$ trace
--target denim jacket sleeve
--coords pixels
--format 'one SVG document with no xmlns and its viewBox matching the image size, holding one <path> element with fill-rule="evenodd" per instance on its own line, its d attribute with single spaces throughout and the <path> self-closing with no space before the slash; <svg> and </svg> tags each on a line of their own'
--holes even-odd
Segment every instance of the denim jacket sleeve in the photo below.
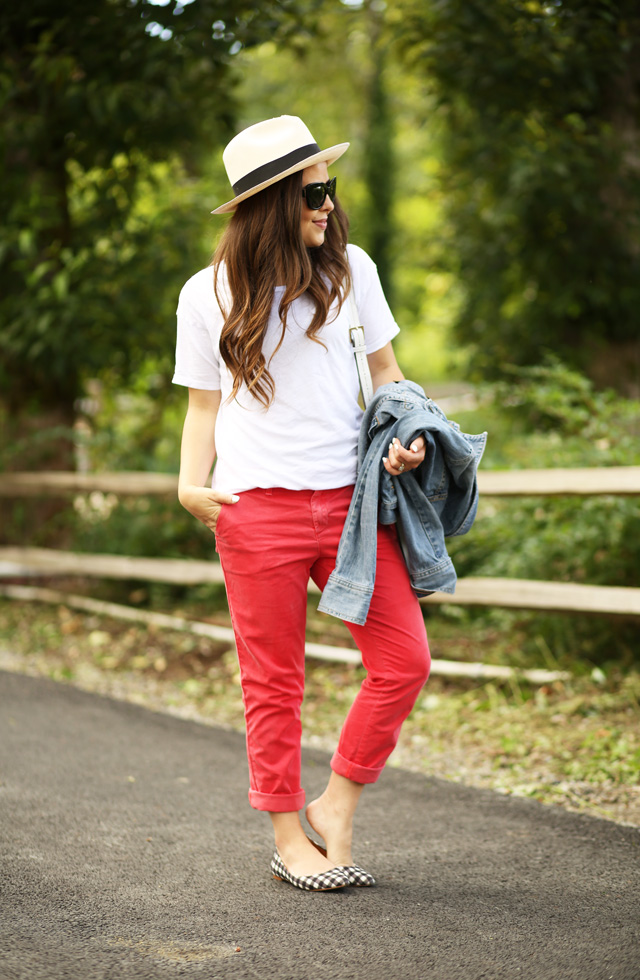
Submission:
<svg viewBox="0 0 640 980">
<path fill-rule="evenodd" d="M 377 392 L 363 416 L 359 444 L 357 482 L 342 534 L 335 567 L 321 597 L 319 610 L 358 624 L 365 623 L 374 587 L 377 552 L 377 525 L 395 523 L 413 588 L 417 595 L 427 595 L 434 591 L 455 592 L 456 573 L 445 548 L 445 537 L 467 533 L 473 523 L 478 503 L 477 468 L 486 444 L 486 434 L 466 435 L 411 381 L 384 385 Z M 398 478 L 388 474 L 381 462 L 389 443 L 395 437 L 407 446 L 418 434 L 426 439 L 426 456 L 420 467 Z"/>
</svg>

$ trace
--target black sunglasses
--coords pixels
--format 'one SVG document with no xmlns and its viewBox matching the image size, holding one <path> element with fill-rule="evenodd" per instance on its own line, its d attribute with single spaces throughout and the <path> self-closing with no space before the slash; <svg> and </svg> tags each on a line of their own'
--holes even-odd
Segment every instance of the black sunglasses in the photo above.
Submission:
<svg viewBox="0 0 640 980">
<path fill-rule="evenodd" d="M 332 202 L 336 199 L 336 186 L 337 178 L 334 176 L 325 183 L 321 182 L 315 182 L 307 184 L 302 190 L 302 195 L 305 199 L 308 207 L 313 210 L 318 210 L 324 205 L 327 194 Z"/>
</svg>

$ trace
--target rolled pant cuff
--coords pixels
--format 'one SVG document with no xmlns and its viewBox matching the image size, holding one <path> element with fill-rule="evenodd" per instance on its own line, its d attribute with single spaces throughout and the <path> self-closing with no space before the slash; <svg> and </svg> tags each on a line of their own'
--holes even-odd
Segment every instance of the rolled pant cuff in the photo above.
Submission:
<svg viewBox="0 0 640 980">
<path fill-rule="evenodd" d="M 298 792 L 293 794 L 272 794 L 260 793 L 253 790 L 249 790 L 249 801 L 252 808 L 259 810 L 273 812 L 291 812 L 300 810 L 304 806 L 305 800 L 305 793 L 303 789 Z"/>
<path fill-rule="evenodd" d="M 338 751 L 336 750 L 331 760 L 330 766 L 334 772 L 356 783 L 367 784 L 376 782 L 380 775 L 384 766 L 373 768 L 364 767 L 353 763 L 342 757 Z"/>
</svg>

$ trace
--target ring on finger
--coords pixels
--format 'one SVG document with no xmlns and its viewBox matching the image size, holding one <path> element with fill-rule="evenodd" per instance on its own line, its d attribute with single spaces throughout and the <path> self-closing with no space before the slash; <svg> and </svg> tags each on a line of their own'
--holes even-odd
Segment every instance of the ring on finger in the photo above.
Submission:
<svg viewBox="0 0 640 980">
<path fill-rule="evenodd" d="M 405 467 L 405 463 L 403 461 L 398 467 L 399 472 L 401 473 L 404 471 Z"/>
</svg>

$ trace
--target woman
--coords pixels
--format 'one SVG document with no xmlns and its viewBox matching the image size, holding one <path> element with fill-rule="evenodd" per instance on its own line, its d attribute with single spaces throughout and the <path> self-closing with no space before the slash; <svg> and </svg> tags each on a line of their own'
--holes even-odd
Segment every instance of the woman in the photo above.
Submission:
<svg viewBox="0 0 640 980">
<path fill-rule="evenodd" d="M 420 608 L 411 588 L 394 527 L 379 527 L 375 591 L 365 626 L 349 625 L 368 673 L 345 722 L 325 792 L 306 807 L 306 819 L 325 844 L 325 849 L 308 840 L 298 813 L 306 801 L 300 783 L 300 710 L 304 689 L 304 635 L 309 575 L 322 590 L 332 570 L 356 475 L 356 453 L 361 415 L 357 373 L 349 341 L 348 294 L 352 286 L 367 335 L 367 354 L 374 387 L 402 379 L 390 342 L 398 330 L 385 300 L 373 263 L 363 251 L 347 244 L 348 222 L 335 194 L 336 179 L 329 180 L 328 168 L 349 146 L 344 143 L 321 151 L 301 119 L 284 115 L 249 127 L 233 139 L 222 156 L 236 197 L 212 213 L 234 212 L 210 267 L 191 277 L 180 294 L 175 382 L 190 388 L 182 442 L 179 498 L 184 507 L 216 534 L 237 644 L 245 709 L 251 806 L 270 813 L 275 835 L 274 875 L 308 891 L 374 884 L 373 876 L 354 865 L 351 851 L 353 818 L 363 786 L 376 780 L 396 743 L 400 727 L 429 675 L 429 652 Z M 418 466 L 424 458 L 424 439 L 420 436 L 407 449 L 395 441 L 381 463 L 395 477 Z M 205 486 L 215 460 L 212 488 Z"/>
</svg>

